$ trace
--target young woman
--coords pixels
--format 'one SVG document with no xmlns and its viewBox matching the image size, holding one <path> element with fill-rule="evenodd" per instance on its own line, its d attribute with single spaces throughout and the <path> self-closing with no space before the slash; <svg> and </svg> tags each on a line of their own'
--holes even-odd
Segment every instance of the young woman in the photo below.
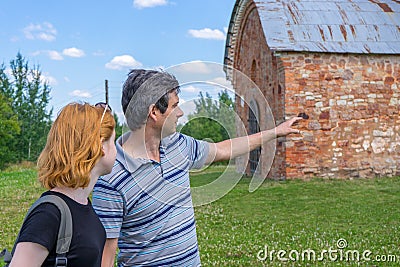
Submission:
<svg viewBox="0 0 400 267">
<path fill-rule="evenodd" d="M 42 195 L 57 195 L 65 201 L 71 212 L 73 223 L 73 234 L 69 252 L 67 253 L 68 267 L 77 266 L 101 266 L 101 261 L 103 249 L 106 238 L 104 229 L 92 207 L 89 196 L 99 176 L 109 173 L 112 169 L 116 157 L 115 138 L 115 122 L 109 107 L 103 103 L 95 105 L 72 103 L 64 107 L 51 127 L 45 147 L 38 159 L 38 172 L 39 180 L 44 187 L 50 190 Z M 61 214 L 57 207 L 49 203 L 44 203 L 37 207 L 28 217 L 22 226 L 16 248 L 10 266 L 54 266 L 55 262 L 57 237 Z"/>
</svg>

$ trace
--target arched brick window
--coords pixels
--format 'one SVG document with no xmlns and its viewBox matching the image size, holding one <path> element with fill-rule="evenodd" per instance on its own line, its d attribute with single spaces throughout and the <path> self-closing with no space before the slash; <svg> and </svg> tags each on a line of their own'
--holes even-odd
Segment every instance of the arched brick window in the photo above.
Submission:
<svg viewBox="0 0 400 267">
<path fill-rule="evenodd" d="M 253 82 L 256 83 L 257 75 L 257 65 L 255 60 L 254 59 L 252 63 L 250 77 Z"/>
<path fill-rule="evenodd" d="M 248 116 L 249 130 L 249 134 L 253 134 L 259 132 L 260 132 L 259 121 L 259 111 L 258 104 L 253 100 L 250 101 Z M 260 170 L 260 168 L 257 169 L 259 162 L 261 151 L 261 147 L 258 148 L 250 152 L 249 163 L 249 169 L 251 174 L 253 174 L 257 171 L 258 173 Z"/>
</svg>

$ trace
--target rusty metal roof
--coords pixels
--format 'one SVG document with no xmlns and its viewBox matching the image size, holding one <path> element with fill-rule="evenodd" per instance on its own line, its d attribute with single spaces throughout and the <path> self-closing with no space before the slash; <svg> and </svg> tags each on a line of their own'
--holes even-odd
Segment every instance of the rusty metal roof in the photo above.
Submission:
<svg viewBox="0 0 400 267">
<path fill-rule="evenodd" d="M 308 0 L 267 0 L 263 1 L 254 1 L 258 12 L 268 46 L 275 51 L 298 51 L 346 53 L 400 54 L 400 0 Z M 228 51 L 235 45 L 237 32 L 240 27 L 246 8 L 252 0 L 237 0 L 233 12 L 227 38 L 226 59 L 234 51 Z"/>
</svg>

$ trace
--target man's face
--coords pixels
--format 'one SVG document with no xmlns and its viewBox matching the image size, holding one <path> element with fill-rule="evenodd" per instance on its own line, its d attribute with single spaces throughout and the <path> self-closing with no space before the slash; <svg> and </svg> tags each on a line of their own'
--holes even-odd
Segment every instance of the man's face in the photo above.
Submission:
<svg viewBox="0 0 400 267">
<path fill-rule="evenodd" d="M 169 98 L 168 107 L 164 114 L 160 115 L 162 116 L 162 120 L 160 122 L 162 123 L 161 128 L 162 126 L 161 132 L 162 138 L 163 138 L 172 134 L 176 132 L 176 130 L 178 119 L 184 115 L 183 111 L 179 108 L 178 103 L 179 105 L 179 98 L 176 91 L 172 91 L 174 92 L 169 93 Z"/>
</svg>

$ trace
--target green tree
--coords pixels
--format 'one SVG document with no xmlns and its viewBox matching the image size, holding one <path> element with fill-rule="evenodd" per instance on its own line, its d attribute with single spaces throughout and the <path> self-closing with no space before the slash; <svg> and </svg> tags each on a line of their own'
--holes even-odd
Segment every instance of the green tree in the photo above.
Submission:
<svg viewBox="0 0 400 267">
<path fill-rule="evenodd" d="M 0 92 L 0 169 L 3 169 L 6 165 L 6 164 L 11 162 L 15 160 L 16 156 L 16 152 L 10 147 L 10 143 L 12 143 L 15 141 L 16 137 L 20 132 L 20 128 L 19 123 L 17 119 L 17 115 L 14 113 L 10 104 L 10 99 L 7 99 L 4 94 Z"/>
<path fill-rule="evenodd" d="M 113 116 L 114 116 L 115 124 L 115 131 L 116 133 L 115 138 L 118 139 L 123 133 L 123 126 L 119 121 L 118 117 L 116 113 L 114 113 Z"/>
<path fill-rule="evenodd" d="M 212 99 L 212 98 L 207 92 L 205 97 L 201 91 L 199 95 L 199 99 L 194 101 L 196 107 L 194 113 L 188 115 L 189 121 L 183 126 L 181 126 L 177 129 L 182 133 L 191 136 L 197 139 L 218 142 L 234 137 L 235 129 L 234 104 L 227 91 L 227 90 L 219 92 L 218 97 L 218 101 Z"/>
<path fill-rule="evenodd" d="M 11 107 L 14 113 L 18 116 L 18 120 L 20 124 L 20 132 L 13 141 L 10 146 L 16 153 L 16 158 L 18 161 L 25 160 L 36 160 L 44 146 L 46 141 L 47 135 L 51 125 L 51 120 L 52 108 L 49 112 L 47 108 L 50 98 L 50 88 L 47 82 L 43 82 L 39 66 L 29 67 L 28 62 L 19 52 L 15 59 L 10 61 L 11 77 L 6 76 L 4 63 L 0 69 L 0 90 L 7 99 L 11 99 Z"/>
<path fill-rule="evenodd" d="M 6 74 L 6 67 L 3 62 L 0 66 L 0 91 L 3 95 L 8 101 L 11 101 L 13 94 L 11 85 L 7 75 Z"/>
<path fill-rule="evenodd" d="M 219 121 L 223 122 L 223 125 L 225 130 L 228 135 L 223 136 L 223 140 L 224 140 L 232 138 L 236 136 L 235 115 L 234 103 L 232 99 L 229 95 L 227 90 L 225 90 L 218 93 L 219 104 L 218 108 L 219 106 L 217 117 Z"/>
</svg>

